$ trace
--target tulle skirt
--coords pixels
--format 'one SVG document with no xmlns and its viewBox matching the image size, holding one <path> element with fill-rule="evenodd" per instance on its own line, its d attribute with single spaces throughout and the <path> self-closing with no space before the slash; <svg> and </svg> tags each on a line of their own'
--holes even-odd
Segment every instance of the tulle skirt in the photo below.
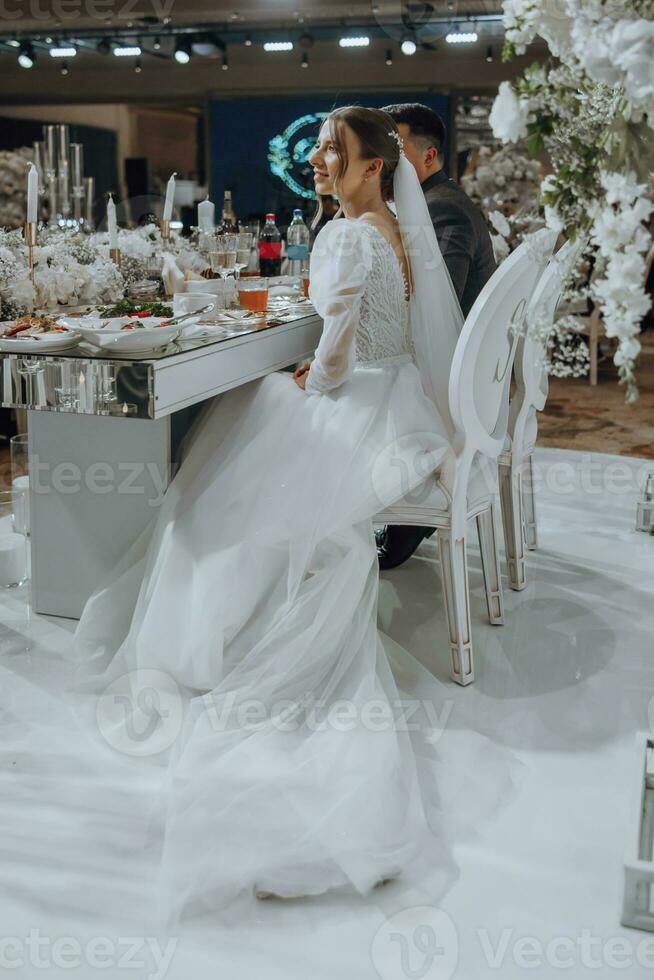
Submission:
<svg viewBox="0 0 654 980">
<path fill-rule="evenodd" d="M 220 396 L 203 411 L 188 438 L 182 462 L 153 522 L 86 606 L 74 640 L 78 667 L 68 706 L 48 704 L 37 716 L 27 680 L 7 677 L 15 692 L 2 738 L 18 738 L 26 767 L 48 754 L 51 771 L 70 775 L 70 765 L 83 768 L 67 804 L 88 789 L 106 800 L 112 824 L 136 829 L 132 843 L 152 856 L 144 889 L 169 927 L 184 914 L 223 909 L 262 890 L 288 898 L 344 888 L 365 894 L 390 876 L 414 883 L 429 868 L 433 890 L 441 894 L 456 873 L 451 849 L 457 836 L 498 805 L 511 786 L 512 759 L 470 727 L 435 735 L 434 721 L 452 693 L 377 629 L 378 573 L 372 519 L 384 507 L 419 484 L 449 453 L 440 420 L 422 392 L 414 363 L 404 357 L 358 367 L 352 379 L 331 395 L 306 395 L 285 372 L 271 375 Z M 147 804 L 136 819 L 130 795 L 146 785 Z M 92 853 L 96 824 L 85 827 L 78 845 Z"/>
</svg>

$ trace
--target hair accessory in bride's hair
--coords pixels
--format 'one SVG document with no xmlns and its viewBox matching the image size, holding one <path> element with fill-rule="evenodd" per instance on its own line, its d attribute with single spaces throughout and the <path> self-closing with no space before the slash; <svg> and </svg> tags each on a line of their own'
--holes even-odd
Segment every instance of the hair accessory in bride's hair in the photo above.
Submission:
<svg viewBox="0 0 654 980">
<path fill-rule="evenodd" d="M 387 135 L 391 136 L 397 143 L 400 156 L 404 155 L 404 147 L 402 138 L 398 131 L 388 131 Z"/>
</svg>

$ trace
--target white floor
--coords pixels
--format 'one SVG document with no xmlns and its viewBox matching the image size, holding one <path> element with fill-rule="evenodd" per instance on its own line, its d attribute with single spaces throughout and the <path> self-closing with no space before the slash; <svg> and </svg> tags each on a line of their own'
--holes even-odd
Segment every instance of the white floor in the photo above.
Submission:
<svg viewBox="0 0 654 980">
<path fill-rule="evenodd" d="M 456 724 L 457 704 L 476 704 L 483 729 L 524 763 L 517 795 L 456 854 L 461 874 L 438 909 L 423 908 L 424 900 L 394 883 L 381 888 L 369 902 L 332 896 L 307 901 L 258 903 L 255 920 L 246 923 L 199 920 L 185 923 L 169 948 L 170 963 L 157 967 L 155 940 L 148 917 L 124 919 L 114 904 L 111 915 L 102 912 L 104 887 L 111 894 L 114 883 L 89 869 L 57 867 L 57 859 L 26 838 L 19 857 L 5 847 L 8 814 L 20 822 L 20 811 L 5 804 L 0 817 L 0 850 L 5 873 L 0 873 L 0 970 L 22 977 L 167 977 L 173 980 L 375 980 L 468 980 L 558 977 L 654 976 L 654 935 L 621 928 L 622 868 L 635 733 L 654 723 L 654 537 L 633 531 L 639 479 L 654 465 L 645 461 L 547 450 L 537 454 L 539 549 L 528 557 L 528 588 L 520 594 L 505 590 L 506 627 L 490 627 L 486 621 L 478 552 L 471 546 L 471 586 L 477 680 L 471 689 L 452 685 L 451 724 Z M 405 566 L 382 576 L 381 625 L 444 681 L 450 669 L 434 540 Z M 26 613 L 14 597 L 5 595 L 0 612 L 1 665 L 33 675 L 57 670 L 57 651 L 66 651 L 71 624 L 34 618 L 25 639 Z M 56 908 L 48 899 L 48 879 L 57 874 L 79 875 L 79 902 L 76 908 Z M 43 889 L 16 889 L 13 861 L 30 864 Z M 66 817 L 64 800 L 52 821 Z M 11 793 L 10 778 L 2 793 Z"/>
</svg>

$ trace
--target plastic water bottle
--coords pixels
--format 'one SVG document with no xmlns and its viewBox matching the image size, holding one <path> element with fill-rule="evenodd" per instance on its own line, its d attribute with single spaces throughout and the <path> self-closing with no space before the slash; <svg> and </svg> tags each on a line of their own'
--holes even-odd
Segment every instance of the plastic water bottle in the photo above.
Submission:
<svg viewBox="0 0 654 980">
<path fill-rule="evenodd" d="M 280 275 L 281 269 L 281 253 L 282 249 L 281 234 L 275 224 L 275 213 L 267 213 L 266 222 L 260 234 L 259 241 L 260 275 L 266 277 L 272 277 Z"/>
<path fill-rule="evenodd" d="M 292 276 L 300 276 L 305 273 L 308 266 L 310 242 L 310 232 L 303 220 L 301 209 L 295 209 L 293 213 L 293 219 L 287 230 L 287 256 L 289 260 L 289 271 Z"/>
</svg>

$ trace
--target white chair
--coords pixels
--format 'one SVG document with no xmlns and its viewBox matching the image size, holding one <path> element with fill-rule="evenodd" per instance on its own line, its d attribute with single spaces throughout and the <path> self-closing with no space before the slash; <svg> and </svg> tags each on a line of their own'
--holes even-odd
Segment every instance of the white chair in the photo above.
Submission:
<svg viewBox="0 0 654 980">
<path fill-rule="evenodd" d="M 437 527 L 443 587 L 454 680 L 465 686 L 474 680 L 466 546 L 467 520 L 476 518 L 490 623 L 503 624 L 503 601 L 495 532 L 494 503 L 497 486 L 497 458 L 504 445 L 507 429 L 510 383 L 514 357 L 528 303 L 554 246 L 556 235 L 543 229 L 532 243 L 523 243 L 502 265 L 485 285 L 466 319 L 453 356 L 448 395 L 454 433 L 453 450 L 444 466 L 429 478 L 417 504 L 406 497 L 377 516 L 374 523 Z"/>
<path fill-rule="evenodd" d="M 532 461 L 537 433 L 537 412 L 544 410 L 548 392 L 548 377 L 545 365 L 545 352 L 541 337 L 553 323 L 565 280 L 575 263 L 580 247 L 579 243 L 566 242 L 552 258 L 537 285 L 527 311 L 525 320 L 527 327 L 518 344 L 514 368 L 516 387 L 510 406 L 507 438 L 505 446 L 498 458 L 500 495 L 509 583 L 512 589 L 519 591 L 526 587 L 525 559 L 527 550 L 534 550 L 537 545 L 537 528 L 533 487 L 533 472 Z"/>
</svg>

